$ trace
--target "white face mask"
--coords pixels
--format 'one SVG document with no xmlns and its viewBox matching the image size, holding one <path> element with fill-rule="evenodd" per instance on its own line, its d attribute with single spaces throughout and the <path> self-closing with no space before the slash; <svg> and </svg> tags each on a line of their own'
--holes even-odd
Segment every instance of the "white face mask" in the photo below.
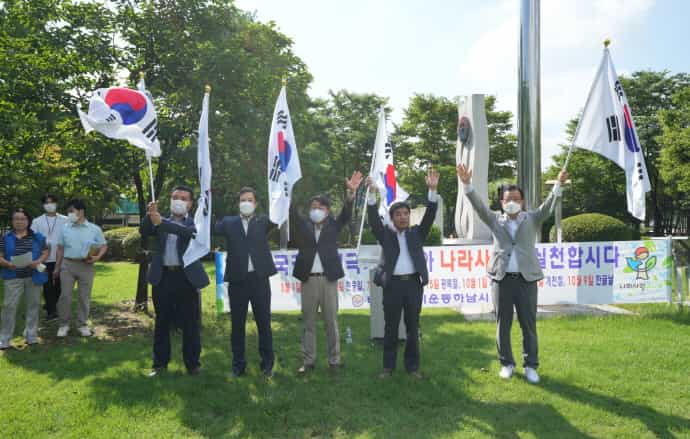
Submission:
<svg viewBox="0 0 690 439">
<path fill-rule="evenodd" d="M 249 216 L 253 214 L 255 210 L 255 205 L 253 202 L 247 201 L 241 201 L 239 204 L 239 208 L 241 215 L 245 216 Z"/>
<path fill-rule="evenodd" d="M 47 203 L 43 205 L 45 212 L 50 213 L 55 213 L 56 211 L 57 206 L 56 203 Z"/>
<path fill-rule="evenodd" d="M 316 223 L 320 223 L 324 220 L 326 216 L 326 212 L 322 209 L 314 208 L 316 209 L 311 209 L 309 215 L 312 222 Z"/>
<path fill-rule="evenodd" d="M 186 201 L 182 200 L 171 200 L 171 212 L 175 215 L 181 216 L 186 214 L 188 210 L 188 204 Z"/>
<path fill-rule="evenodd" d="M 521 204 L 515 201 L 509 201 L 508 203 L 504 204 L 503 208 L 506 213 L 510 215 L 513 215 L 519 213 L 522 209 L 522 208 Z"/>
<path fill-rule="evenodd" d="M 68 219 L 71 223 L 75 223 L 77 222 L 79 218 L 77 213 L 75 212 L 69 212 L 68 215 Z"/>
</svg>

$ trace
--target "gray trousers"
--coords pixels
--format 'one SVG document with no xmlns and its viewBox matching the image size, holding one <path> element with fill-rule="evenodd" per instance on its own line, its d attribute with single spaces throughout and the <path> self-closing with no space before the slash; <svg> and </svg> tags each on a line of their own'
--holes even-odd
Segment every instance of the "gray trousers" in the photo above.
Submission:
<svg viewBox="0 0 690 439">
<path fill-rule="evenodd" d="M 302 340 L 302 351 L 305 365 L 314 365 L 316 358 L 316 324 L 317 314 L 320 306 L 325 323 L 328 342 L 328 361 L 330 365 L 340 364 L 340 344 L 337 320 L 338 306 L 338 300 L 337 281 L 329 282 L 325 276 L 310 277 L 308 281 L 302 283 L 301 298 L 301 306 L 304 329 Z"/>
<path fill-rule="evenodd" d="M 41 287 L 34 284 L 31 277 L 23 278 L 4 280 L 3 284 L 4 288 L 4 296 L 0 328 L 0 343 L 4 344 L 8 344 L 13 335 L 16 321 L 16 313 L 21 297 L 24 292 L 26 299 L 26 327 L 24 333 L 27 343 L 34 343 L 38 341 L 38 326 L 40 303 L 40 295 Z"/>
<path fill-rule="evenodd" d="M 536 369 L 538 365 L 538 343 L 536 323 L 537 311 L 537 282 L 528 282 L 521 275 L 514 277 L 507 274 L 501 281 L 492 281 L 492 293 L 497 323 L 496 342 L 499 359 L 502 365 L 515 365 L 511 344 L 511 330 L 513 318 L 513 310 L 515 309 L 522 332 L 523 338 L 523 366 Z"/>
<path fill-rule="evenodd" d="M 61 325 L 68 325 L 71 319 L 72 299 L 72 293 L 76 282 L 78 289 L 78 310 L 77 315 L 79 327 L 87 325 L 90 307 L 90 302 L 95 272 L 94 265 L 78 261 L 68 260 L 64 259 L 62 265 L 60 273 L 61 290 L 61 294 L 57 304 L 58 315 Z"/>
</svg>

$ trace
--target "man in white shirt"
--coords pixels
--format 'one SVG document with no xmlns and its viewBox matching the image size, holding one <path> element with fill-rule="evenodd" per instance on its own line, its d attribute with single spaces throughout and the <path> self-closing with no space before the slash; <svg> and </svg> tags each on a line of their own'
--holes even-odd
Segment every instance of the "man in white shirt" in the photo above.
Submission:
<svg viewBox="0 0 690 439">
<path fill-rule="evenodd" d="M 43 286 L 43 294 L 45 303 L 44 307 L 47 313 L 47 320 L 54 320 L 58 318 L 57 309 L 57 304 L 61 291 L 59 279 L 54 279 L 53 274 L 55 269 L 57 246 L 63 228 L 68 222 L 68 217 L 57 213 L 57 209 L 58 197 L 53 194 L 46 194 L 40 198 L 45 213 L 32 221 L 31 228 L 34 232 L 38 232 L 46 237 L 46 242 L 49 247 L 49 256 L 45 263 L 48 276 L 48 281 Z"/>
<path fill-rule="evenodd" d="M 423 246 L 433 224 L 438 206 L 437 190 L 439 178 L 439 172 L 432 169 L 427 176 L 428 198 L 427 208 L 420 224 L 410 227 L 410 206 L 404 202 L 395 203 L 390 206 L 389 211 L 392 226 L 384 226 L 376 205 L 376 188 L 371 177 L 366 178 L 369 191 L 367 214 L 371 230 L 382 247 L 384 260 L 382 280 L 383 284 L 384 336 L 383 371 L 378 377 L 384 379 L 390 377 L 395 369 L 398 339 L 398 328 L 403 309 L 407 335 L 405 353 L 405 367 L 407 372 L 417 378 L 422 378 L 419 372 L 420 360 L 418 340 L 419 317 L 421 310 L 424 286 L 428 283 L 429 278 L 427 265 L 423 250 Z"/>
</svg>

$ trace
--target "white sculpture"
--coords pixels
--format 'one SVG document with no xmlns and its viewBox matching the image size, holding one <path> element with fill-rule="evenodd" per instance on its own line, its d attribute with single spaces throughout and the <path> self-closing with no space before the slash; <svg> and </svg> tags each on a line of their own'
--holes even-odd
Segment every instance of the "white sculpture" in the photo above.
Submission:
<svg viewBox="0 0 690 439">
<path fill-rule="evenodd" d="M 488 129 L 485 111 L 485 100 L 483 94 L 474 94 L 470 96 L 460 96 L 458 104 L 458 138 L 456 150 L 456 164 L 463 164 L 472 171 L 472 187 L 483 200 L 488 201 L 488 175 L 489 153 Z M 490 230 L 478 217 L 464 194 L 462 184 L 458 178 L 458 192 L 455 215 L 455 228 L 459 241 L 469 241 L 490 242 L 492 238 Z"/>
</svg>

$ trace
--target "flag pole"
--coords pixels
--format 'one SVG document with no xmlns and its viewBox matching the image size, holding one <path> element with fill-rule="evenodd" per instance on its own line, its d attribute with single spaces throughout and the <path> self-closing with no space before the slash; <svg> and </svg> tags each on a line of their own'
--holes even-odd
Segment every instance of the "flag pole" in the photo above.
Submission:
<svg viewBox="0 0 690 439">
<path fill-rule="evenodd" d="M 289 241 L 290 235 L 290 215 L 288 214 L 286 221 L 282 224 L 281 229 L 280 245 L 281 249 L 287 249 Z M 286 88 L 287 82 L 287 76 L 284 74 L 281 79 L 281 85 Z M 290 203 L 292 202 L 291 197 L 292 199 L 292 194 L 290 191 Z"/>
<path fill-rule="evenodd" d="M 566 170 L 571 156 L 574 145 L 574 140 L 572 141 L 570 145 L 566 159 L 563 166 L 562 170 Z M 611 40 L 607 37 L 603 42 L 603 44 L 606 51 L 611 43 Z M 581 116 L 578 121 L 578 125 L 575 132 L 573 139 L 576 139 L 580 127 L 581 121 Z M 589 96 L 588 99 L 589 101 Z"/>
<path fill-rule="evenodd" d="M 151 192 L 152 202 L 156 202 L 155 192 L 154 185 L 154 180 L 152 166 L 152 159 L 151 155 L 147 153 L 146 155 L 147 157 L 149 171 L 150 179 Z"/>
<path fill-rule="evenodd" d="M 363 208 L 362 217 L 360 223 L 357 247 L 358 257 L 360 250 L 364 224 L 366 213 L 366 209 Z M 367 175 L 368 179 L 372 174 L 375 162 L 376 154 L 376 145 L 374 144 L 372 152 L 372 157 L 371 161 L 369 174 Z M 365 190 L 365 200 L 364 205 L 365 207 L 368 203 L 369 190 L 368 186 Z M 381 108 L 379 111 L 383 110 Z"/>
</svg>

